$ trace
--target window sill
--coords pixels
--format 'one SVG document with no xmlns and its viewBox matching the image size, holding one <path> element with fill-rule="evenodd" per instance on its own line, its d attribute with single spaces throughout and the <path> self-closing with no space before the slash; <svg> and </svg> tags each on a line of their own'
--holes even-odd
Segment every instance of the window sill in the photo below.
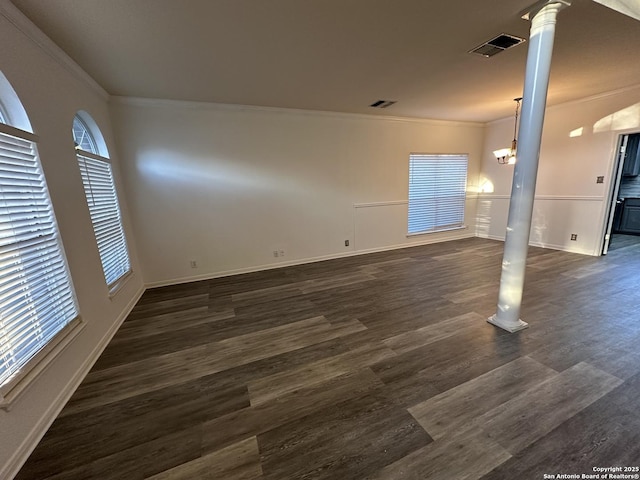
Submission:
<svg viewBox="0 0 640 480">
<path fill-rule="evenodd" d="M 463 230 L 468 228 L 468 226 L 464 225 L 460 226 L 458 226 L 440 229 L 435 230 L 431 230 L 413 233 L 407 233 L 406 238 L 412 237 L 426 235 L 437 233 L 439 233 L 459 230 Z"/>
<path fill-rule="evenodd" d="M 0 389 L 0 409 L 9 411 L 11 407 L 33 382 L 72 341 L 82 330 L 86 323 L 78 316 L 65 327 L 12 378 L 4 385 Z"/>
<path fill-rule="evenodd" d="M 133 275 L 132 269 L 131 269 L 112 284 L 109 288 L 109 299 L 113 299 L 122 288 Z"/>
</svg>

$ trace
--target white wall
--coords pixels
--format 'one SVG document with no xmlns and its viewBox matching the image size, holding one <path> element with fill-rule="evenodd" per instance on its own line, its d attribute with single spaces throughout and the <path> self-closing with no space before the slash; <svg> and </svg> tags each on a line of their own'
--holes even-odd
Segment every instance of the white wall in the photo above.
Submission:
<svg viewBox="0 0 640 480">
<path fill-rule="evenodd" d="M 535 245 L 593 255 L 600 255 L 604 221 L 609 202 L 614 156 L 618 137 L 621 132 L 640 131 L 640 87 L 629 89 L 548 108 L 546 112 L 530 241 Z M 485 188 L 478 201 L 477 232 L 479 236 L 503 239 L 506 227 L 513 166 L 498 165 L 491 151 L 509 145 L 513 134 L 513 117 L 487 124 L 480 184 Z M 604 184 L 596 184 L 596 176 L 605 176 Z M 572 233 L 579 235 L 577 241 L 569 240 Z"/>
<path fill-rule="evenodd" d="M 364 116 L 134 99 L 118 99 L 112 102 L 112 114 L 124 170 L 124 176 L 146 284 L 163 284 L 337 256 L 374 249 L 474 235 L 475 196 L 468 201 L 467 230 L 407 238 L 407 204 L 408 161 L 410 152 L 445 153 L 469 153 L 469 185 L 476 190 L 484 131 L 484 125 L 395 119 Z M 273 250 L 284 250 L 284 257 L 273 258 Z M 198 269 L 189 268 L 191 259 L 197 260 Z"/>
<path fill-rule="evenodd" d="M 123 200 L 122 208 L 134 273 L 113 298 L 109 299 L 89 216 L 71 136 L 71 124 L 76 111 L 83 109 L 90 113 L 101 128 L 114 161 L 117 186 L 122 197 L 126 195 L 119 181 L 118 162 L 111 129 L 106 95 L 79 76 L 72 73 L 54 58 L 57 54 L 53 47 L 46 52 L 29 37 L 40 35 L 8 1 L 2 0 L 0 6 L 0 69 L 15 89 L 29 116 L 35 134 L 39 136 L 38 148 L 60 230 L 80 309 L 85 325 L 81 332 L 35 381 L 12 406 L 10 411 L 0 410 L 0 478 L 12 478 L 46 430 L 86 372 L 100 351 L 143 290 L 133 234 L 130 228 L 127 208 Z M 44 46 L 49 45 L 44 38 L 40 38 Z"/>
</svg>

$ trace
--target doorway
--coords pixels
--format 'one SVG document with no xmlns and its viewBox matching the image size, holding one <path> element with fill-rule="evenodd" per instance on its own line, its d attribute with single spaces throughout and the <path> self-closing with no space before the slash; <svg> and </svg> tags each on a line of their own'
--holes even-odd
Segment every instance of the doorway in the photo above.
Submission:
<svg viewBox="0 0 640 480">
<path fill-rule="evenodd" d="M 640 243 L 640 133 L 621 134 L 619 138 L 614 171 L 615 175 L 609 207 L 608 221 L 603 244 L 602 254 L 606 255 L 609 250 L 628 247 Z"/>
</svg>

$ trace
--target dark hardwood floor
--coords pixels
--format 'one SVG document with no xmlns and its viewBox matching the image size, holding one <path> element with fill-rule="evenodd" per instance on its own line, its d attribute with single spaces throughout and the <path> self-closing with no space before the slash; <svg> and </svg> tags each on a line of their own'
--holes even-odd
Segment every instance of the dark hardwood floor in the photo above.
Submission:
<svg viewBox="0 0 640 480">
<path fill-rule="evenodd" d="M 469 239 L 162 288 L 147 291 L 16 478 L 21 480 L 99 479 L 104 480 L 168 479 L 271 480 L 306 479 L 542 479 L 544 474 L 593 474 L 593 467 L 640 465 L 640 243 L 620 244 L 605 257 L 597 258 L 531 247 L 522 315 L 531 328 L 511 335 L 485 322 L 495 312 L 502 248 L 500 241 Z"/>
<path fill-rule="evenodd" d="M 636 235 L 622 234 L 617 233 L 615 234 L 611 234 L 611 238 L 609 248 L 609 250 L 614 250 L 616 249 L 629 247 L 640 243 L 640 235 Z"/>
</svg>

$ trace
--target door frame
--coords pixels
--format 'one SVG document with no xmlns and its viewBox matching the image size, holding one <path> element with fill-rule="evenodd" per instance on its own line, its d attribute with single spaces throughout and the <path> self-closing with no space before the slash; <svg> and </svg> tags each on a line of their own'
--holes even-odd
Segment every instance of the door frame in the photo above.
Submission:
<svg viewBox="0 0 640 480">
<path fill-rule="evenodd" d="M 636 134 L 640 132 L 637 128 L 626 130 L 619 130 L 615 139 L 615 146 L 613 154 L 612 166 L 610 172 L 610 178 L 609 193 L 605 198 L 607 202 L 605 209 L 605 214 L 599 250 L 599 255 L 607 255 L 611 239 L 613 223 L 615 214 L 615 209 L 618 197 L 626 153 L 623 148 L 626 150 L 628 136 L 632 134 Z"/>
</svg>

